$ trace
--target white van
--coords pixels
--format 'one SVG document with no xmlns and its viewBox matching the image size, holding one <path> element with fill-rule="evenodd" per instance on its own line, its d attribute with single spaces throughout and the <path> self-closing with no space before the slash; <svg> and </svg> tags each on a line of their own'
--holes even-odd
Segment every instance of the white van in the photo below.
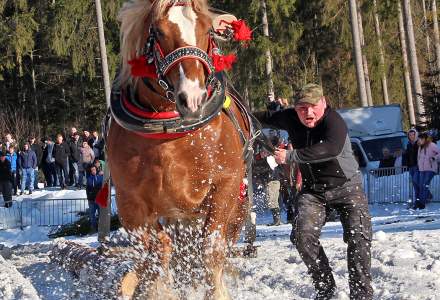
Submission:
<svg viewBox="0 0 440 300">
<path fill-rule="evenodd" d="M 392 154 L 397 150 L 405 151 L 408 140 L 406 134 L 403 130 L 402 123 L 402 115 L 401 108 L 399 104 L 390 105 L 367 107 L 344 109 L 337 110 L 347 124 L 349 130 L 349 134 L 355 156 L 363 173 L 367 173 L 370 169 L 375 169 L 379 167 L 379 163 L 382 158 L 382 148 L 388 148 Z"/>
</svg>

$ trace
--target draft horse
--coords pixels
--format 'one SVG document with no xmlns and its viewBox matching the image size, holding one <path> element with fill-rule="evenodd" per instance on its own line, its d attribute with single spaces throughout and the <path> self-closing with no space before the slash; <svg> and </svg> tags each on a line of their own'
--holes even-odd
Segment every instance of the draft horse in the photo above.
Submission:
<svg viewBox="0 0 440 300">
<path fill-rule="evenodd" d="M 229 91 L 227 82 L 218 70 L 219 50 L 214 39 L 213 16 L 205 0 L 174 1 L 168 0 L 133 0 L 125 3 L 120 12 L 121 30 L 121 68 L 112 92 L 110 121 L 107 137 L 108 163 L 115 188 L 118 211 L 122 225 L 129 232 L 143 232 L 137 236 L 148 250 L 157 254 L 161 271 L 155 272 L 152 287 L 166 284 L 170 260 L 174 252 L 172 236 L 164 229 L 165 225 L 175 221 L 185 221 L 202 220 L 201 245 L 205 271 L 206 299 L 230 299 L 223 280 L 223 271 L 227 247 L 237 241 L 247 209 L 247 199 L 243 195 L 243 180 L 246 175 L 246 166 L 243 156 L 244 143 L 251 138 L 251 123 L 245 111 L 244 105 Z M 223 64 L 228 63 L 227 57 L 221 57 Z M 153 230 L 157 239 L 153 243 Z"/>
</svg>

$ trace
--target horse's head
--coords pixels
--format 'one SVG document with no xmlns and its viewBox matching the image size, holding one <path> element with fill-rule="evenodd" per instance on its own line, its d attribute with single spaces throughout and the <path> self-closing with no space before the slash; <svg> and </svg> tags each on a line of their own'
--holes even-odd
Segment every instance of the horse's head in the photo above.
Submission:
<svg viewBox="0 0 440 300">
<path fill-rule="evenodd" d="M 148 12 L 144 17 L 142 40 L 135 40 L 136 47 L 131 46 L 131 49 L 126 55 L 125 61 L 144 55 L 149 65 L 154 67 L 154 72 L 150 72 L 157 76 L 156 80 L 149 80 L 160 85 L 159 89 L 171 102 L 175 102 L 176 108 L 182 117 L 187 119 L 199 118 L 207 102 L 210 82 L 214 74 L 214 68 L 212 64 L 211 54 L 214 46 L 212 35 L 212 19 L 208 11 L 208 6 L 205 0 L 167 0 L 145 1 L 136 0 L 143 3 Z M 140 25 L 132 24 L 131 30 Z M 123 22 L 121 30 L 124 30 L 124 20 Z M 127 43 L 125 47 L 130 47 Z"/>
</svg>

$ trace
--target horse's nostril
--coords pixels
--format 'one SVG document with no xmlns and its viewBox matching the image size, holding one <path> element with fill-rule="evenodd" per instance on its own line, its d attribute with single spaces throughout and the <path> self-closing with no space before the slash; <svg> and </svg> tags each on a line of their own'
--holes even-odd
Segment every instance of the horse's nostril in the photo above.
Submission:
<svg viewBox="0 0 440 300">
<path fill-rule="evenodd" d="M 182 106 L 188 107 L 188 96 L 186 92 L 182 92 L 178 94 L 178 100 Z"/>
</svg>

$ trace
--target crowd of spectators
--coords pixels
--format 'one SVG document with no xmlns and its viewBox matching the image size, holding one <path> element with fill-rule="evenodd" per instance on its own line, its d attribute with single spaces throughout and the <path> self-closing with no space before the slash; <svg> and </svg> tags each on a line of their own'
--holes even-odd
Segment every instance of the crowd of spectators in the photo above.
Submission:
<svg viewBox="0 0 440 300">
<path fill-rule="evenodd" d="M 73 126 L 69 133 L 64 135 L 60 133 L 56 134 L 54 138 L 48 136 L 38 139 L 34 136 L 29 137 L 26 142 L 21 143 L 15 140 L 12 133 L 6 133 L 0 141 L 0 191 L 3 195 L 5 207 L 10 207 L 13 196 L 20 196 L 26 193 L 30 194 L 41 187 L 58 187 L 63 190 L 69 187 L 76 189 L 86 188 L 89 176 L 94 172 L 94 176 L 103 176 L 105 163 L 104 150 L 104 142 L 96 130 L 90 133 L 87 129 L 81 133 Z M 96 190 L 96 177 L 93 182 L 93 190 Z M 98 181 L 102 186 L 102 177 Z"/>
</svg>

